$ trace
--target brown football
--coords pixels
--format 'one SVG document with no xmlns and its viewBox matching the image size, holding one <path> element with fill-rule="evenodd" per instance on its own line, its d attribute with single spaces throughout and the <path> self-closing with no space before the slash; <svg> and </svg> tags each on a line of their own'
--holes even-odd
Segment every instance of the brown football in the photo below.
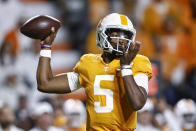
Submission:
<svg viewBox="0 0 196 131">
<path fill-rule="evenodd" d="M 40 16 L 35 16 L 26 21 L 20 28 L 20 32 L 25 35 L 33 39 L 38 39 L 42 40 L 46 38 L 46 37 L 50 35 L 51 31 L 52 26 L 53 27 L 55 28 L 55 32 L 56 30 L 57 32 L 61 25 L 61 22 L 55 18 L 52 17 L 47 15 L 38 15 Z"/>
</svg>

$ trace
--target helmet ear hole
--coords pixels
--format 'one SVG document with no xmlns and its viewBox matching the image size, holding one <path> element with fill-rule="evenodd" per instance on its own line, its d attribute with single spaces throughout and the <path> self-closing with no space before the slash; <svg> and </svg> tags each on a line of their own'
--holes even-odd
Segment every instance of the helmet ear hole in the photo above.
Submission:
<svg viewBox="0 0 196 131">
<path fill-rule="evenodd" d="M 104 45 L 105 43 L 105 47 L 108 47 L 107 43 L 105 41 Z"/>
</svg>

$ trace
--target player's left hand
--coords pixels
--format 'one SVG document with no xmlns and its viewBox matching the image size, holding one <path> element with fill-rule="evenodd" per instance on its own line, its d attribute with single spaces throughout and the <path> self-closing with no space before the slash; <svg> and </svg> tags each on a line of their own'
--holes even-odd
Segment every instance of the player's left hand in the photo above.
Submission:
<svg viewBox="0 0 196 131">
<path fill-rule="evenodd" d="M 137 41 L 132 44 L 131 45 L 128 52 L 126 54 L 125 49 L 125 47 L 123 51 L 123 56 L 120 57 L 120 64 L 123 65 L 129 65 L 135 57 L 137 54 L 140 48 L 141 42 Z"/>
<path fill-rule="evenodd" d="M 56 32 L 54 27 L 52 27 L 51 30 L 51 34 L 39 43 L 42 45 L 52 45 L 53 42 L 56 36 L 57 32 Z"/>
</svg>

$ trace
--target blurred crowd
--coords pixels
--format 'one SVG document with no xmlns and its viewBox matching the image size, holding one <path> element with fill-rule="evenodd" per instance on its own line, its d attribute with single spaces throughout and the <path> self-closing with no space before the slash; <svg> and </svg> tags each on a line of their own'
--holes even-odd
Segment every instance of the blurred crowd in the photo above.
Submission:
<svg viewBox="0 0 196 131">
<path fill-rule="evenodd" d="M 0 0 L 0 91 L 0 131 L 6 130 L 13 131 L 27 130 L 34 131 L 85 131 L 85 125 L 86 116 L 85 107 L 85 91 L 81 89 L 73 93 L 66 95 L 40 93 L 37 89 L 36 80 L 36 70 L 38 62 L 40 49 L 40 41 L 31 39 L 21 34 L 19 30 L 20 26 L 27 20 L 36 15 L 50 15 L 60 20 L 62 25 L 58 32 L 52 48 L 53 52 L 51 61 L 53 73 L 56 74 L 72 71 L 72 69 L 79 59 L 84 53 L 102 53 L 96 46 L 96 27 L 99 20 L 109 13 L 116 12 L 127 15 L 131 19 L 136 30 L 136 40 L 143 42 L 139 53 L 146 56 L 151 60 L 153 68 L 153 77 L 150 82 L 149 89 L 149 97 L 146 104 L 138 113 L 138 127 L 135 131 L 196 131 L 196 56 L 196 0 Z"/>
</svg>

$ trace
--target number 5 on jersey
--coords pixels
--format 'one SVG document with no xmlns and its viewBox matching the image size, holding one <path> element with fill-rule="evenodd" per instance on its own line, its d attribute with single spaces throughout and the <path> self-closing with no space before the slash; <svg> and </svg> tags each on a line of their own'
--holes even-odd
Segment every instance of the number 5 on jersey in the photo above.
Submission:
<svg viewBox="0 0 196 131">
<path fill-rule="evenodd" d="M 114 81 L 114 75 L 96 75 L 94 83 L 94 95 L 105 95 L 106 97 L 106 106 L 101 106 L 101 103 L 99 102 L 94 102 L 94 108 L 97 113 L 107 113 L 112 111 L 113 109 L 113 91 L 109 89 L 104 89 L 100 87 L 100 82 L 103 81 Z"/>
</svg>

